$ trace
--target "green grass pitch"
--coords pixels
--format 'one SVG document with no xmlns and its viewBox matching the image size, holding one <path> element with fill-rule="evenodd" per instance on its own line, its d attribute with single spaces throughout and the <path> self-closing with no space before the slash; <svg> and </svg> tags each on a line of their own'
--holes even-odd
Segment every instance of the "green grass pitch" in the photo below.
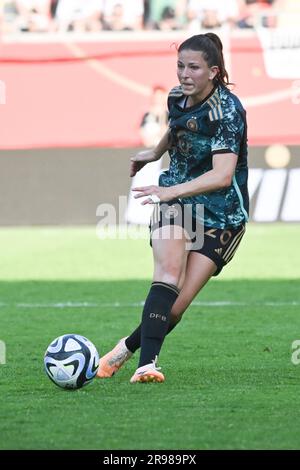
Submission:
<svg viewBox="0 0 300 470">
<path fill-rule="evenodd" d="M 289 449 L 300 449 L 299 414 L 300 367 L 292 363 L 292 342 L 300 338 L 300 253 L 299 249 L 300 225 L 250 225 L 241 246 L 232 262 L 217 279 L 210 282 L 186 313 L 183 321 L 166 339 L 159 361 L 166 378 L 165 384 L 130 384 L 129 380 L 137 365 L 137 353 L 113 379 L 94 381 L 84 389 L 71 392 L 61 390 L 50 382 L 43 369 L 43 354 L 51 340 L 62 334 L 75 332 L 88 337 L 103 355 L 138 324 L 142 312 L 139 303 L 145 300 L 152 274 L 152 254 L 146 237 L 125 239 L 98 239 L 94 228 L 7 228 L 0 231 L 1 254 L 0 271 L 0 339 L 2 347 L 2 363 L 0 367 L 0 449 L 9 449 Z M 7 352 L 3 358 L 3 344 Z"/>
</svg>

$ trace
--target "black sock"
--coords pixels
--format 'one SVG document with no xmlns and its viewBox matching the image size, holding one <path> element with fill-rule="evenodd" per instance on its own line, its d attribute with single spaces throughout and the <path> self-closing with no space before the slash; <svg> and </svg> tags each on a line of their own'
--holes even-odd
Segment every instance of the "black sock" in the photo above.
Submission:
<svg viewBox="0 0 300 470">
<path fill-rule="evenodd" d="M 139 325 L 131 334 L 125 341 L 126 346 L 130 352 L 134 353 L 140 348 L 141 344 L 141 324 L 139 324 Z M 176 327 L 181 320 L 182 317 L 172 317 L 171 315 L 166 335 L 166 336 Z"/>
<path fill-rule="evenodd" d="M 142 316 L 141 329 L 141 350 L 139 363 L 138 367 L 151 363 L 159 353 L 169 325 L 169 318 L 172 307 L 178 296 L 179 292 L 176 286 L 160 282 L 153 282 L 146 300 L 145 303 Z"/>
<path fill-rule="evenodd" d="M 131 334 L 131 335 L 126 338 L 125 343 L 126 346 L 130 352 L 135 353 L 136 350 L 140 348 L 141 342 L 141 324 L 139 324 L 139 325 Z"/>
</svg>

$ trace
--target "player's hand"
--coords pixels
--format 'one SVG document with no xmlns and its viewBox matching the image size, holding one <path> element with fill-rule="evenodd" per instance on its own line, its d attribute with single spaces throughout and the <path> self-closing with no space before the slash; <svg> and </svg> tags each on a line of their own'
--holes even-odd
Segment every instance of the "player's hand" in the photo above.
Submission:
<svg viewBox="0 0 300 470">
<path fill-rule="evenodd" d="M 148 197 L 143 201 L 141 203 L 142 205 L 159 203 L 160 202 L 166 202 L 176 198 L 173 187 L 163 187 L 151 185 L 151 186 L 140 187 L 132 188 L 132 192 L 133 191 L 137 192 L 134 197 L 136 199 L 144 197 Z"/>
<path fill-rule="evenodd" d="M 155 161 L 156 159 L 153 149 L 149 149 L 144 151 L 138 152 L 135 156 L 131 158 L 130 173 L 130 177 L 134 177 L 138 171 L 142 169 L 147 163 Z"/>
</svg>

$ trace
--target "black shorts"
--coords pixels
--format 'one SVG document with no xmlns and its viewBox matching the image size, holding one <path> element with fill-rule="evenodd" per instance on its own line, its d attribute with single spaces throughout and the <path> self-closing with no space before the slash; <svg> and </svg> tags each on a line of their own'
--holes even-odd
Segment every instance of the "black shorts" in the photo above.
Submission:
<svg viewBox="0 0 300 470">
<path fill-rule="evenodd" d="M 212 260 L 217 265 L 217 270 L 214 275 L 215 277 L 220 273 L 224 266 L 230 262 L 234 255 L 242 239 L 245 232 L 245 224 L 234 228 L 226 228 L 222 229 L 205 226 L 192 217 L 191 212 L 186 206 L 179 201 L 171 201 L 167 203 L 162 203 L 155 205 L 150 224 L 150 244 L 152 247 L 152 240 L 156 229 L 166 226 L 170 226 L 170 231 L 172 226 L 178 225 L 185 229 L 187 237 L 190 241 L 188 250 L 200 253 Z"/>
</svg>

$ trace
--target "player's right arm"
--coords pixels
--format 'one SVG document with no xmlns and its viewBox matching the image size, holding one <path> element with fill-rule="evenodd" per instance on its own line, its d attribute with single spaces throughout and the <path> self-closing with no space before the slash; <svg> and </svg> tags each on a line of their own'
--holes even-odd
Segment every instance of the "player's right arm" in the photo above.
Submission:
<svg viewBox="0 0 300 470">
<path fill-rule="evenodd" d="M 130 173 L 130 177 L 134 177 L 138 171 L 142 168 L 148 163 L 153 162 L 159 160 L 162 156 L 169 148 L 170 142 L 169 137 L 170 129 L 168 129 L 159 142 L 154 148 L 143 151 L 138 152 L 135 156 L 131 158 Z"/>
</svg>

